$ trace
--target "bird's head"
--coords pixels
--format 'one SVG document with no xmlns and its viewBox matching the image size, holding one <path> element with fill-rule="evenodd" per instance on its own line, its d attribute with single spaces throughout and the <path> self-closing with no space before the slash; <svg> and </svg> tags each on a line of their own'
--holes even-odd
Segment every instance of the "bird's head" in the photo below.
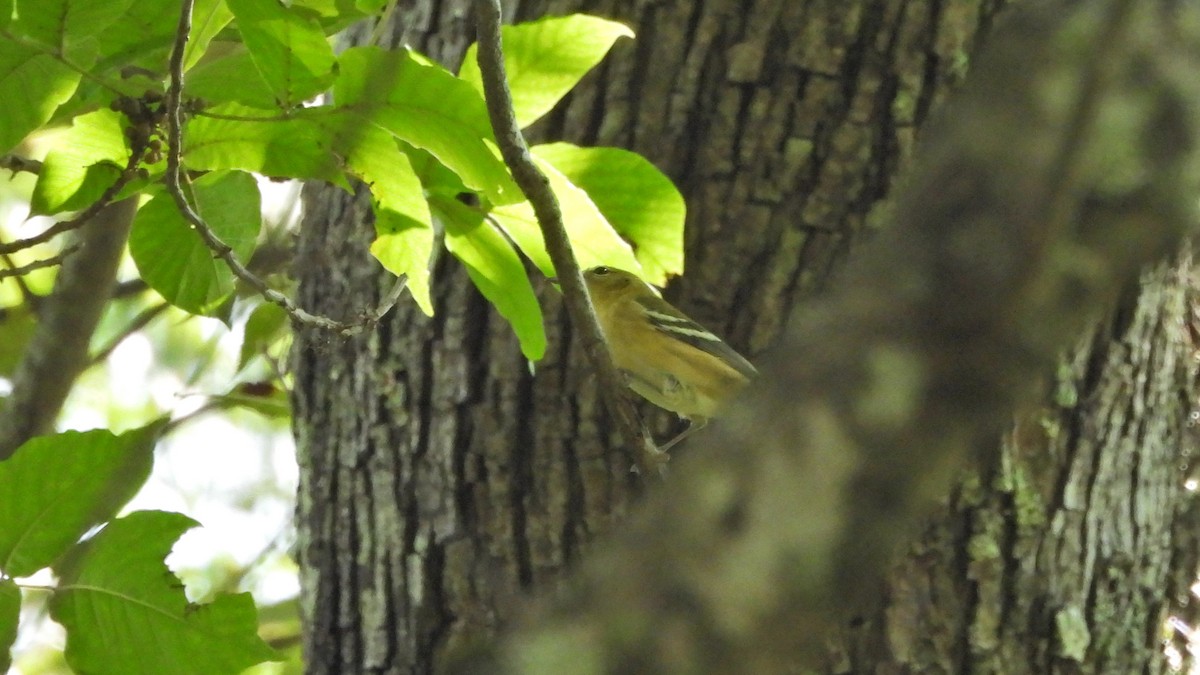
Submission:
<svg viewBox="0 0 1200 675">
<path fill-rule="evenodd" d="M 590 295 L 597 299 L 612 299 L 629 293 L 646 291 L 648 287 L 644 281 L 631 272 L 607 266 L 597 266 L 586 270 L 583 274 Z"/>
</svg>

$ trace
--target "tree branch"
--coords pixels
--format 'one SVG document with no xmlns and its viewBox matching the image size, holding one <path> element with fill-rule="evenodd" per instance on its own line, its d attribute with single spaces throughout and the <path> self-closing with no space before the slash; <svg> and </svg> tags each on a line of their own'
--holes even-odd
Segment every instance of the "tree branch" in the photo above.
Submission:
<svg viewBox="0 0 1200 675">
<path fill-rule="evenodd" d="M 165 302 L 160 302 L 144 309 L 140 312 L 116 335 L 106 344 L 89 357 L 88 367 L 94 366 L 107 359 L 116 348 L 128 338 L 144 328 L 162 313 L 168 309 L 169 304 Z"/>
<path fill-rule="evenodd" d="M 64 262 L 56 278 L 53 292 L 39 302 L 38 325 L 13 376 L 13 392 L 0 409 L 0 460 L 6 459 L 29 438 L 50 430 L 75 380 L 88 363 L 87 353 L 88 345 L 109 298 L 137 205 L 135 197 L 104 206 L 82 227 L 74 244 L 80 250 Z"/>
<path fill-rule="evenodd" d="M 0 279 L 11 277 L 20 277 L 31 272 L 36 270 L 55 266 L 61 264 L 67 257 L 78 249 L 78 245 L 72 245 L 65 248 L 57 254 L 48 258 L 36 260 L 30 263 L 18 266 L 8 266 L 4 269 L 0 269 Z"/>
<path fill-rule="evenodd" d="M 579 335 L 585 352 L 597 376 L 606 408 L 614 417 L 628 447 L 637 449 L 634 459 L 643 475 L 649 475 L 663 466 L 669 457 L 659 451 L 629 397 L 624 379 L 614 366 L 599 325 L 578 264 L 571 248 L 558 203 L 546 178 L 533 162 L 515 116 L 504 67 L 501 40 L 501 8 L 498 0 L 475 0 L 477 54 L 490 120 L 504 160 L 514 175 L 515 181 L 532 205 L 563 292 L 565 304 L 573 326 Z"/>
<path fill-rule="evenodd" d="M 97 200 L 73 218 L 56 223 L 37 235 L 5 244 L 0 242 L 0 254 L 10 254 L 48 241 L 59 234 L 77 229 L 89 222 L 103 209 L 109 205 L 132 179 L 137 175 L 137 169 L 145 153 L 145 145 L 138 142 L 132 150 L 130 157 L 118 178 L 104 192 Z"/>
</svg>

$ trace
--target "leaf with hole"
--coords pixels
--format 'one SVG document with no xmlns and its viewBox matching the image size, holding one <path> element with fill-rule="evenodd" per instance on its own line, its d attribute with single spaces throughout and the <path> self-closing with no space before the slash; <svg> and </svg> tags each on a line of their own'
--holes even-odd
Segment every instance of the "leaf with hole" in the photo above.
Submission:
<svg viewBox="0 0 1200 675">
<path fill-rule="evenodd" d="M 189 603 L 179 580 L 168 569 L 163 561 L 180 535 L 197 524 L 183 514 L 141 510 L 110 523 L 56 569 L 61 582 L 50 603 L 51 616 L 67 630 L 66 661 L 76 672 L 133 675 L 208 675 L 214 673 L 237 673 L 252 665 L 276 658 L 276 653 L 258 637 L 255 607 L 250 594 L 222 595 L 209 604 Z"/>
</svg>

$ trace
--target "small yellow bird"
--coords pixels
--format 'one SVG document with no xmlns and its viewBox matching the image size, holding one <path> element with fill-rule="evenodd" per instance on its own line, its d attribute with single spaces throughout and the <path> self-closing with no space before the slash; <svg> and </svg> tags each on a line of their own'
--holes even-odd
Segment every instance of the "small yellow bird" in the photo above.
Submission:
<svg viewBox="0 0 1200 675">
<path fill-rule="evenodd" d="M 695 322 L 662 298 L 644 281 L 631 272 L 600 265 L 584 271 L 584 278 L 615 365 L 623 372 L 631 389 L 657 406 L 674 412 L 691 423 L 687 428 L 659 449 L 665 451 L 693 432 L 705 426 L 727 401 L 757 375 L 756 369 L 744 358 L 715 335 Z"/>
</svg>

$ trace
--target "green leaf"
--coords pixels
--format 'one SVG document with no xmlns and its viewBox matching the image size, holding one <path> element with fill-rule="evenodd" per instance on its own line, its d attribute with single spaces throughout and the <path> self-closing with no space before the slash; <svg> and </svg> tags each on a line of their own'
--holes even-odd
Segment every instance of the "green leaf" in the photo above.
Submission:
<svg viewBox="0 0 1200 675">
<path fill-rule="evenodd" d="M 569 239 L 579 265 L 584 269 L 602 264 L 640 273 L 640 266 L 630 247 L 609 224 L 586 193 L 575 186 L 551 165 L 535 156 L 535 160 L 547 178 L 558 200 Z M 532 206 L 529 201 L 493 208 L 489 215 L 546 276 L 555 276 L 555 271 L 545 247 L 542 233 Z"/>
<path fill-rule="evenodd" d="M 436 193 L 452 197 L 470 191 L 462 182 L 460 177 L 443 164 L 429 152 L 400 141 L 398 144 L 406 155 L 425 192 L 430 194 Z"/>
<path fill-rule="evenodd" d="M 191 71 L 185 81 L 185 91 L 187 96 L 201 99 L 209 108 L 204 113 L 221 112 L 225 103 L 238 103 L 251 108 L 254 112 L 249 116 L 259 118 L 274 117 L 278 116 L 278 106 L 272 92 L 254 66 L 251 54 L 240 45 L 229 48 L 228 53 L 218 58 L 206 60 Z M 202 116 L 190 120 L 189 127 L 206 118 Z M 185 142 L 191 141 L 185 135 Z"/>
<path fill-rule="evenodd" d="M 110 110 L 102 109 L 74 118 L 71 128 L 53 136 L 54 145 L 45 159 L 31 198 L 31 212 L 36 216 L 83 208 L 95 201 L 119 176 L 130 154 L 124 134 L 125 116 Z"/>
<path fill-rule="evenodd" d="M 10 31 L 39 42 L 69 60 L 87 59 L 98 52 L 105 40 L 115 39 L 107 35 L 114 21 L 130 13 L 133 0 L 39 0 L 35 2 L 21 2 L 18 6 L 17 19 L 10 25 Z M 90 61 L 78 65 L 90 65 Z"/>
<path fill-rule="evenodd" d="M 66 660 L 76 672 L 133 675 L 210 675 L 214 673 L 237 673 L 253 664 L 276 658 L 275 652 L 258 637 L 254 602 L 248 593 L 222 596 L 212 603 L 200 605 L 188 602 L 182 585 L 163 562 L 176 539 L 197 523 L 183 514 L 142 510 L 110 523 L 81 549 L 60 572 L 60 586 L 50 602 L 51 615 L 67 629 Z"/>
<path fill-rule="evenodd" d="M 134 65 L 164 76 L 180 13 L 178 3 L 159 0 L 137 2 L 135 10 L 131 8 L 134 3 L 121 0 L 128 8 L 119 15 L 102 31 L 96 34 L 100 58 L 95 67 L 97 72 L 117 71 L 123 66 Z M 211 4 L 213 0 L 201 0 L 200 4 Z M 163 89 L 160 84 L 156 89 Z"/>
<path fill-rule="evenodd" d="M 347 11 L 356 12 L 353 0 L 293 0 L 293 2 L 289 3 L 292 8 L 301 10 L 316 16 L 331 18 L 347 12 Z"/>
<path fill-rule="evenodd" d="M 0 35 L 0 98 L 5 104 L 0 105 L 0 154 L 7 153 L 27 135 L 47 122 L 59 106 L 70 99 L 78 86 L 81 76 L 79 72 L 72 70 L 50 56 L 30 51 Z"/>
<path fill-rule="evenodd" d="M 196 0 L 192 15 L 192 30 L 185 48 L 184 59 L 185 69 L 191 69 L 206 54 L 211 42 L 229 22 L 233 19 L 233 15 L 223 0 Z M 169 7 L 175 3 L 167 3 Z"/>
<path fill-rule="evenodd" d="M 185 220 L 168 194 L 161 192 L 145 204 L 135 218 L 129 242 L 130 252 L 144 280 L 169 302 L 189 312 L 203 314 L 215 311 L 234 289 L 234 276 L 223 261 L 217 258 Z M 261 226 L 260 197 L 254 177 L 242 172 L 209 173 L 194 182 L 194 207 L 218 237 L 229 246 L 240 260 L 247 260 L 254 247 Z"/>
<path fill-rule="evenodd" d="M 0 463 L 0 568 L 8 577 L 26 576 L 53 563 L 90 528 L 113 517 L 144 483 L 151 469 L 153 446 L 161 424 L 157 422 L 117 436 L 104 429 L 84 432 L 71 431 L 53 435 L 36 437 L 25 443 L 7 460 Z"/>
<path fill-rule="evenodd" d="M 579 82 L 584 75 L 601 61 L 619 37 L 633 37 L 634 33 L 625 25 L 593 16 L 577 14 L 563 17 L 550 17 L 527 23 L 502 27 L 505 69 L 518 123 L 522 128 L 531 124 L 553 108 L 556 103 Z M 473 85 L 482 96 L 483 90 L 477 59 L 477 45 L 472 45 L 467 51 L 459 76 Z"/>
<path fill-rule="evenodd" d="M 37 324 L 36 316 L 31 312 L 29 306 L 24 304 L 5 307 L 0 318 L 0 377 L 10 377 L 20 361 L 26 346 L 36 330 Z"/>
<path fill-rule="evenodd" d="M 474 284 L 512 326 L 520 342 L 522 353 L 532 362 L 544 356 L 546 341 L 541 310 L 523 265 L 507 239 L 485 221 L 480 211 L 452 199 L 435 196 L 430 201 L 446 228 L 446 248 L 463 263 Z"/>
<path fill-rule="evenodd" d="M 371 47 L 351 48 L 341 55 L 341 73 L 334 87 L 334 100 L 339 108 L 352 114 L 344 115 L 338 136 L 349 139 L 364 123 L 382 127 L 403 141 L 428 151 L 462 178 L 467 187 L 484 193 L 492 203 L 502 204 L 520 200 L 521 195 L 494 147 L 494 140 L 483 100 L 475 90 L 443 69 L 423 64 L 405 50 L 385 51 Z"/>
<path fill-rule="evenodd" d="M 644 271 L 643 278 L 656 285 L 663 286 L 669 276 L 682 274 L 684 262 L 684 227 L 686 211 L 684 199 L 669 178 L 641 155 L 620 148 L 581 148 L 565 142 L 532 147 L 532 153 L 558 170 L 572 183 L 585 191 L 605 218 L 622 237 L 633 244 L 636 256 Z"/>
<path fill-rule="evenodd" d="M 11 649 L 16 640 L 21 604 L 21 591 L 11 579 L 0 579 L 0 672 L 8 672 L 11 665 Z"/>
<path fill-rule="evenodd" d="M 287 335 L 289 327 L 287 312 L 281 307 L 273 303 L 264 302 L 252 311 L 245 325 L 243 341 L 240 353 L 238 369 L 244 368 L 252 358 L 265 353 L 279 340 Z"/>
<path fill-rule="evenodd" d="M 210 403 L 222 410 L 242 409 L 254 412 L 268 419 L 288 420 L 291 415 L 289 391 L 282 387 L 276 387 L 269 383 L 252 382 L 238 385 L 234 390 L 227 394 L 211 397 Z"/>
<path fill-rule="evenodd" d="M 429 262 L 434 243 L 431 215 L 422 186 L 406 155 L 392 136 L 378 127 L 364 126 L 351 139 L 339 138 L 334 141 L 339 145 L 349 171 L 369 186 L 372 194 L 377 238 L 370 248 L 372 253 L 391 273 L 406 276 L 406 287 L 424 313 L 433 315 L 429 283 Z"/>
<path fill-rule="evenodd" d="M 430 317 L 434 312 L 430 291 L 429 266 L 434 244 L 434 235 L 432 227 L 420 224 L 402 213 L 378 206 L 375 213 L 377 236 L 369 250 L 389 272 L 406 277 L 406 288 L 422 311 Z"/>
<path fill-rule="evenodd" d="M 238 28 L 258 70 L 282 108 L 291 109 L 327 89 L 334 80 L 336 63 L 331 46 L 317 22 L 291 10 L 277 0 L 225 0 L 234 15 Z"/>
<path fill-rule="evenodd" d="M 355 0 L 355 4 L 358 10 L 367 15 L 374 15 L 384 10 L 388 3 L 388 0 Z"/>
<path fill-rule="evenodd" d="M 346 21 L 353 21 L 364 17 L 365 13 L 358 7 L 358 3 L 353 0 L 294 0 L 289 4 L 293 9 L 326 20 L 324 24 L 327 28 L 338 25 Z M 328 23 L 331 19 L 333 23 Z"/>
<path fill-rule="evenodd" d="M 189 122 L 185 136 L 184 161 L 190 169 L 214 171 L 236 169 L 257 172 L 266 176 L 325 180 L 348 188 L 348 184 L 330 147 L 331 142 L 317 115 L 303 115 L 288 119 L 266 118 L 261 111 L 237 104 L 228 104 L 206 111 L 211 114 L 249 118 L 264 118 L 262 122 L 245 119 L 225 119 L 208 116 L 196 116 Z"/>
</svg>

